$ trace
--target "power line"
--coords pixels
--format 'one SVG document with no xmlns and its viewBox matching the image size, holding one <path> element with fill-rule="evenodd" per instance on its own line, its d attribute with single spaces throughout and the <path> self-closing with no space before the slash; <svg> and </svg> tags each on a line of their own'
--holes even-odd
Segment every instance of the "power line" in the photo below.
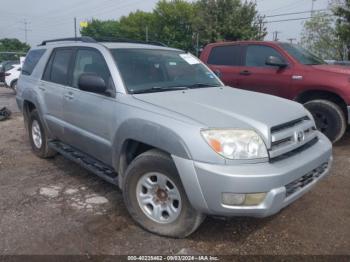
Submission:
<svg viewBox="0 0 350 262">
<path fill-rule="evenodd" d="M 310 11 L 302 11 L 300 12 L 294 12 L 288 13 L 284 13 L 273 15 L 265 16 L 266 18 L 273 17 L 283 16 L 294 15 L 299 14 L 310 13 Z M 314 12 L 318 12 L 331 11 L 328 9 L 321 9 L 317 10 L 314 10 Z"/>
<path fill-rule="evenodd" d="M 266 23 L 272 23 L 283 22 L 292 21 L 305 20 L 313 18 L 314 17 L 309 16 L 311 17 L 294 18 L 288 19 L 277 20 L 269 21 L 264 22 Z M 327 17 L 327 16 L 331 17 L 335 15 L 331 15 L 327 14 L 329 15 L 325 15 L 321 17 Z"/>
</svg>

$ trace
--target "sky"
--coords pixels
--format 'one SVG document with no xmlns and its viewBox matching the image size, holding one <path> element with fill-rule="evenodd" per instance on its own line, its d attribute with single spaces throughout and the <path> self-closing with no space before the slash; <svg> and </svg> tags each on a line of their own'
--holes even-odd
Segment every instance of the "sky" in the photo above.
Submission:
<svg viewBox="0 0 350 262">
<path fill-rule="evenodd" d="M 17 38 L 25 42 L 25 27 L 27 27 L 27 42 L 31 45 L 39 44 L 42 40 L 74 36 L 74 17 L 76 17 L 78 22 L 90 20 L 94 18 L 103 20 L 108 19 L 117 19 L 124 15 L 136 10 L 151 11 L 158 0 L 54 0 L 0 0 L 0 38 Z M 329 0 L 250 0 L 256 1 L 258 10 L 261 14 L 266 15 L 268 34 L 264 40 L 273 40 L 273 31 L 279 31 L 278 38 L 284 42 L 291 38 L 299 40 L 303 25 L 305 20 L 297 21 L 273 22 L 279 20 L 310 17 L 310 13 L 306 13 L 293 15 L 273 16 L 277 15 L 296 12 L 310 11 L 312 6 L 312 1 L 314 1 L 314 10 L 327 9 Z"/>
</svg>

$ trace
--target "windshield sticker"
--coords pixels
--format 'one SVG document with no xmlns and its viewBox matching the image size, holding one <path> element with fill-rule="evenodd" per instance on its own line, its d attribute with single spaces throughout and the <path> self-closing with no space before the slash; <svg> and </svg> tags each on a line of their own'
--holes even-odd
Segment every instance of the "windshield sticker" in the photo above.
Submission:
<svg viewBox="0 0 350 262">
<path fill-rule="evenodd" d="M 200 61 L 191 55 L 189 54 L 180 54 L 180 57 L 184 59 L 187 63 L 191 65 L 195 64 L 199 64 L 200 62 Z"/>
<path fill-rule="evenodd" d="M 215 78 L 213 74 L 209 72 L 205 73 L 207 74 L 209 78 L 214 79 Z"/>
</svg>

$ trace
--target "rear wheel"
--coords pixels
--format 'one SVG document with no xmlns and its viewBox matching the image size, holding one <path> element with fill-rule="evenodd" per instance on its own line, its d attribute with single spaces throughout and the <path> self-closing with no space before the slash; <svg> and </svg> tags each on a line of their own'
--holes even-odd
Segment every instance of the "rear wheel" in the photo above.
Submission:
<svg viewBox="0 0 350 262">
<path fill-rule="evenodd" d="M 11 83 L 11 87 L 15 95 L 16 93 L 17 95 L 17 80 L 16 80 Z"/>
<path fill-rule="evenodd" d="M 123 189 L 124 200 L 128 210 L 131 215 L 136 222 L 148 231 L 161 235 L 179 238 L 186 237 L 196 230 L 203 220 L 205 216 L 193 208 L 188 199 L 172 159 L 166 154 L 157 150 L 150 150 L 140 155 L 131 163 L 126 172 Z"/>
<path fill-rule="evenodd" d="M 316 127 L 330 139 L 333 143 L 341 139 L 344 134 L 346 130 L 346 125 L 347 127 L 346 121 L 345 114 L 338 105 L 330 101 L 319 99 L 321 100 L 313 100 L 308 102 L 304 104 L 305 108 L 309 110 L 313 116 L 316 123 Z"/>
<path fill-rule="evenodd" d="M 56 152 L 48 147 L 48 139 L 46 131 L 44 127 L 43 126 L 38 113 L 36 109 L 35 109 L 30 112 L 30 114 L 28 124 L 28 131 L 30 143 L 33 151 L 36 155 L 42 158 L 47 158 L 52 157 L 57 154 L 56 153 Z"/>
</svg>

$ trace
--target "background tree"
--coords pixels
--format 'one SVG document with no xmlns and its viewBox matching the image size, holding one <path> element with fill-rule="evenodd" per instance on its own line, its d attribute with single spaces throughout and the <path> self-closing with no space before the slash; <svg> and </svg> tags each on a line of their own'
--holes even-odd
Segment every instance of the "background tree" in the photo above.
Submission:
<svg viewBox="0 0 350 262">
<path fill-rule="evenodd" d="M 251 1 L 229 0 L 200 0 L 196 3 L 197 7 L 197 19 L 195 20 L 196 28 L 201 34 L 201 42 L 213 42 L 221 40 L 261 40 L 267 35 L 266 27 L 264 21 L 264 17 L 258 14 L 256 4 Z"/>
<path fill-rule="evenodd" d="M 93 20 L 89 22 L 87 27 L 81 30 L 81 35 L 96 37 L 110 37 L 129 38 L 139 40 L 159 41 L 171 46 L 193 52 L 198 51 L 197 47 L 205 45 L 207 43 L 222 40 L 232 40 L 263 39 L 266 34 L 266 28 L 264 22 L 264 18 L 258 14 L 255 3 L 246 1 L 242 3 L 240 0 L 201 0 L 189 2 L 182 0 L 160 0 L 157 4 L 153 12 L 147 12 L 137 11 L 121 18 L 117 21 L 105 21 Z"/>
<path fill-rule="evenodd" d="M 26 53 L 30 48 L 30 46 L 28 44 L 24 43 L 17 39 L 13 39 L 5 38 L 4 39 L 0 39 L 0 61 L 7 60 L 12 60 L 19 59 L 20 54 L 16 55 L 17 54 L 11 54 L 1 53 L 4 52 L 13 52 Z"/>
<path fill-rule="evenodd" d="M 337 33 L 335 26 L 335 19 L 331 16 L 326 15 L 323 13 L 315 13 L 309 21 L 305 22 L 301 37 L 301 45 L 307 49 L 311 51 L 320 57 L 324 59 L 333 60 L 343 60 L 344 56 L 344 51 L 343 44 Z"/>
<path fill-rule="evenodd" d="M 336 30 L 340 40 L 343 42 L 347 50 L 347 60 L 350 60 L 350 7 L 350 0 L 334 0 L 332 3 L 333 9 L 333 13 L 338 17 L 336 21 Z"/>
</svg>

